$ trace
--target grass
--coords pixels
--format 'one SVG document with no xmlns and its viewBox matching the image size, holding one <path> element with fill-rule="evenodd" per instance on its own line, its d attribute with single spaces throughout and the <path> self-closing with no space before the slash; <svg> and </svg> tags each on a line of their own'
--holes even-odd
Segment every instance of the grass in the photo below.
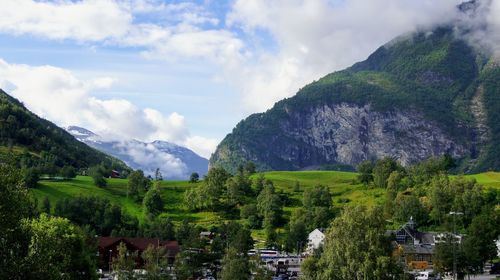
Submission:
<svg viewBox="0 0 500 280">
<path fill-rule="evenodd" d="M 469 178 L 473 178 L 486 189 L 493 189 L 500 190 L 500 172 L 486 172 L 484 173 L 477 174 L 471 175 L 466 175 L 465 177 Z"/>
<path fill-rule="evenodd" d="M 34 197 L 40 201 L 47 197 L 53 206 L 60 200 L 67 197 L 86 196 L 96 196 L 110 200 L 113 203 L 121 206 L 126 212 L 137 217 L 141 220 L 143 219 L 141 202 L 137 202 L 132 199 L 127 197 L 127 179 L 106 179 L 107 183 L 107 187 L 99 188 L 94 185 L 91 177 L 85 176 L 78 176 L 70 180 L 43 180 L 39 182 L 39 186 L 35 189 L 31 190 Z M 196 184 L 192 184 L 184 181 L 162 181 L 161 186 L 162 196 L 165 200 L 165 207 L 166 213 L 164 215 L 181 220 L 186 218 L 196 220 L 204 218 L 200 213 L 189 213 L 182 209 L 183 193 L 189 188 L 196 186 Z"/>
<path fill-rule="evenodd" d="M 264 172 L 266 179 L 272 180 L 277 191 L 283 191 L 292 201 L 291 206 L 284 208 L 285 217 L 289 217 L 294 210 L 300 207 L 304 190 L 320 184 L 328 187 L 333 197 L 333 205 L 339 209 L 346 205 L 353 204 L 372 205 L 383 204 L 385 190 L 376 188 L 370 188 L 356 182 L 357 174 L 352 172 L 325 171 Z M 44 180 L 40 181 L 39 187 L 30 191 L 40 202 L 45 196 L 49 199 L 53 207 L 59 199 L 67 197 L 84 196 L 97 196 L 108 199 L 113 203 L 121 206 L 130 214 L 135 216 L 141 221 L 143 220 L 142 205 L 127 196 L 127 179 L 107 179 L 107 187 L 101 188 L 94 186 L 91 177 L 79 176 L 74 179 L 68 180 Z M 165 211 L 161 215 L 165 217 L 170 217 L 175 223 L 187 219 L 206 228 L 213 224 L 224 221 L 216 212 L 193 212 L 186 209 L 183 205 L 184 192 L 198 185 L 184 181 L 163 181 L 160 186 L 165 205 Z M 500 173 L 489 172 L 473 175 L 467 175 L 468 178 L 474 178 L 487 189 L 495 189 L 500 190 Z M 263 239 L 264 234 L 263 230 L 257 230 L 253 232 L 254 239 Z M 295 189 L 296 182 L 299 182 L 299 190 Z"/>
</svg>

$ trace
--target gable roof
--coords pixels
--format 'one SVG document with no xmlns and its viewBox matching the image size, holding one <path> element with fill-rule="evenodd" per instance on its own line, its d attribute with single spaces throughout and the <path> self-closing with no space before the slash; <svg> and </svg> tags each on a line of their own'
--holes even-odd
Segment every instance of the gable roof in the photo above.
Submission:
<svg viewBox="0 0 500 280">
<path fill-rule="evenodd" d="M 148 246 L 152 245 L 154 248 L 159 246 L 164 247 L 169 251 L 177 252 L 180 251 L 179 245 L 177 241 L 162 241 L 157 238 L 141 238 L 119 237 L 100 237 L 98 240 L 98 248 L 106 248 L 115 245 L 117 245 L 122 242 L 139 251 L 143 251 L 147 249 Z"/>
</svg>

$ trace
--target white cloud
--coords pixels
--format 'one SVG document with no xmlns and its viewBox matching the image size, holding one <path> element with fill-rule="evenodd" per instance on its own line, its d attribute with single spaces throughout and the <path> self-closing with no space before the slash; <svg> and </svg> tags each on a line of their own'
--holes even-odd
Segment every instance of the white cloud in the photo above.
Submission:
<svg viewBox="0 0 500 280">
<path fill-rule="evenodd" d="M 213 140 L 198 141 L 195 146 L 183 116 L 175 112 L 167 116 L 156 110 L 148 108 L 141 109 L 125 99 L 114 99 L 102 100 L 91 95 L 92 90 L 100 88 L 109 88 L 113 82 L 112 78 L 100 78 L 87 81 L 80 80 L 67 70 L 50 66 L 39 66 L 35 67 L 26 65 L 10 64 L 0 59 L 0 88 L 9 88 L 9 94 L 23 101 L 28 108 L 38 115 L 52 121 L 61 126 L 78 125 L 90 129 L 107 138 L 118 139 L 135 139 L 143 141 L 165 140 L 184 146 L 189 145 L 195 152 L 199 152 L 203 156 L 209 156 L 209 151 L 213 151 Z"/>
<path fill-rule="evenodd" d="M 52 2 L 24 0 L 3 0 L 0 12 L 0 31 L 18 34 L 32 34 L 52 39 L 66 39 L 70 38 L 80 41 L 98 41 L 111 38 L 117 38 L 122 36 L 127 33 L 127 29 L 130 25 L 132 20 L 132 15 L 115 1 L 92 0 L 84 1 L 62 1 Z"/>
<path fill-rule="evenodd" d="M 148 57 L 172 60 L 187 58 L 201 58 L 224 64 L 228 63 L 238 58 L 243 42 L 231 31 L 214 28 L 219 24 L 219 20 L 211 15 L 200 6 L 190 3 L 166 4 L 158 1 L 144 0 L 126 0 L 122 1 L 102 0 L 40 2 L 32 0 L 3 0 L 0 12 L 0 32 L 19 35 L 28 34 L 50 39 L 65 40 L 75 40 L 79 42 L 101 42 L 108 45 L 139 47 L 145 48 L 144 54 Z M 136 21 L 135 15 L 143 13 L 154 15 L 156 13 L 161 20 L 157 23 Z M 213 29 L 205 29 L 198 27 L 205 24 L 213 25 Z"/>
<path fill-rule="evenodd" d="M 194 151 L 197 151 L 197 153 L 205 158 L 209 159 L 212 153 L 215 151 L 219 141 L 215 139 L 203 137 L 201 136 L 191 136 L 186 139 L 185 146 L 190 149 Z"/>
<path fill-rule="evenodd" d="M 229 24 L 239 27 L 247 33 L 258 37 L 263 31 L 269 33 L 277 44 L 277 50 L 272 52 L 266 51 L 264 47 L 253 60 L 258 63 L 246 63 L 242 77 L 237 80 L 241 87 L 247 107 L 260 111 L 267 109 L 280 99 L 294 95 L 300 87 L 335 70 L 339 70 L 365 58 L 378 47 L 400 34 L 414 30 L 419 27 L 429 26 L 450 20 L 455 16 L 456 5 L 460 1 L 443 1 L 425 0 L 421 1 L 405 0 L 358 0 L 340 1 L 318 0 L 278 0 L 274 1 L 258 0 L 251 1 L 237 0 L 227 18 Z"/>
<path fill-rule="evenodd" d="M 141 167 L 146 167 L 149 169 L 143 170 L 146 174 L 154 175 L 156 168 L 159 168 L 164 178 L 181 179 L 186 179 L 190 175 L 188 174 L 189 170 L 184 162 L 172 155 L 158 150 L 154 145 L 140 143 L 133 141 L 123 141 L 116 143 L 116 146 L 121 152 L 129 157 L 132 161 L 134 163 Z"/>
</svg>

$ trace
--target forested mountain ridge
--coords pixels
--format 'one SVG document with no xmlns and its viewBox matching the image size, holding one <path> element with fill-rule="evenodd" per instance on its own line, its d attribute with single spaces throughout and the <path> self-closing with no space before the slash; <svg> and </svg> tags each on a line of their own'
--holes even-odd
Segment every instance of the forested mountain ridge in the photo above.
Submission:
<svg viewBox="0 0 500 280">
<path fill-rule="evenodd" d="M 448 154 L 460 160 L 459 170 L 466 172 L 475 172 L 500 168 L 500 68 L 491 54 L 469 44 L 453 26 L 445 26 L 429 31 L 423 31 L 397 38 L 377 50 L 364 61 L 344 70 L 330 74 L 304 87 L 293 97 L 281 101 L 265 113 L 254 114 L 239 123 L 220 144 L 210 160 L 211 166 L 222 166 L 230 169 L 247 161 L 254 161 L 261 170 L 294 170 L 319 168 L 326 166 L 337 168 L 354 167 L 363 160 L 378 159 L 388 156 L 396 157 L 404 166 L 434 156 Z"/>
<path fill-rule="evenodd" d="M 66 166 L 71 166 L 75 168 L 85 168 L 103 163 L 109 166 L 113 166 L 119 169 L 129 169 L 124 163 L 114 158 L 96 150 L 77 140 L 70 134 L 63 129 L 29 111 L 23 104 L 0 89 L 0 145 L 2 154 L 12 152 L 16 154 L 16 159 L 20 167 L 27 168 L 36 167 L 43 173 L 57 173 L 57 169 Z"/>
</svg>

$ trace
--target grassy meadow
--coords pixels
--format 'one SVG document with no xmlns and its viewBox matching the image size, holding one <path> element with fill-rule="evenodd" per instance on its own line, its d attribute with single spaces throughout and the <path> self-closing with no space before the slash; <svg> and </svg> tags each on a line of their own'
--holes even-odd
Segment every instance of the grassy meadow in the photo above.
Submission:
<svg viewBox="0 0 500 280">
<path fill-rule="evenodd" d="M 320 184 L 328 187 L 333 197 L 333 203 L 338 209 L 347 204 L 375 205 L 383 203 L 385 190 L 377 188 L 370 188 L 358 183 L 356 179 L 357 174 L 352 172 L 324 171 L 281 171 L 264 173 L 266 179 L 272 180 L 277 191 L 283 191 L 291 200 L 291 206 L 284 208 L 285 217 L 289 217 L 293 210 L 301 206 L 303 191 L 308 188 Z M 143 220 L 142 205 L 127 196 L 127 179 L 107 179 L 107 187 L 101 188 L 94 186 L 91 177 L 78 176 L 74 179 L 68 180 L 44 180 L 40 181 L 38 188 L 30 190 L 39 202 L 48 196 L 53 208 L 57 201 L 65 197 L 86 196 L 97 196 L 109 199 L 113 203 L 117 204 L 130 214 L 135 216 L 141 221 Z M 184 192 L 190 188 L 196 187 L 198 183 L 194 184 L 186 181 L 162 181 L 161 186 L 162 196 L 165 202 L 165 211 L 160 215 L 171 218 L 175 222 L 180 222 L 184 219 L 188 219 L 198 224 L 206 227 L 223 220 L 216 212 L 192 212 L 186 209 L 183 204 Z M 474 178 L 487 189 L 500 189 L 500 173 L 488 172 L 474 175 L 467 175 L 468 178 Z M 254 238 L 261 239 L 263 232 L 257 230 L 253 232 Z M 295 187 L 298 181 L 299 188 Z"/>
</svg>

